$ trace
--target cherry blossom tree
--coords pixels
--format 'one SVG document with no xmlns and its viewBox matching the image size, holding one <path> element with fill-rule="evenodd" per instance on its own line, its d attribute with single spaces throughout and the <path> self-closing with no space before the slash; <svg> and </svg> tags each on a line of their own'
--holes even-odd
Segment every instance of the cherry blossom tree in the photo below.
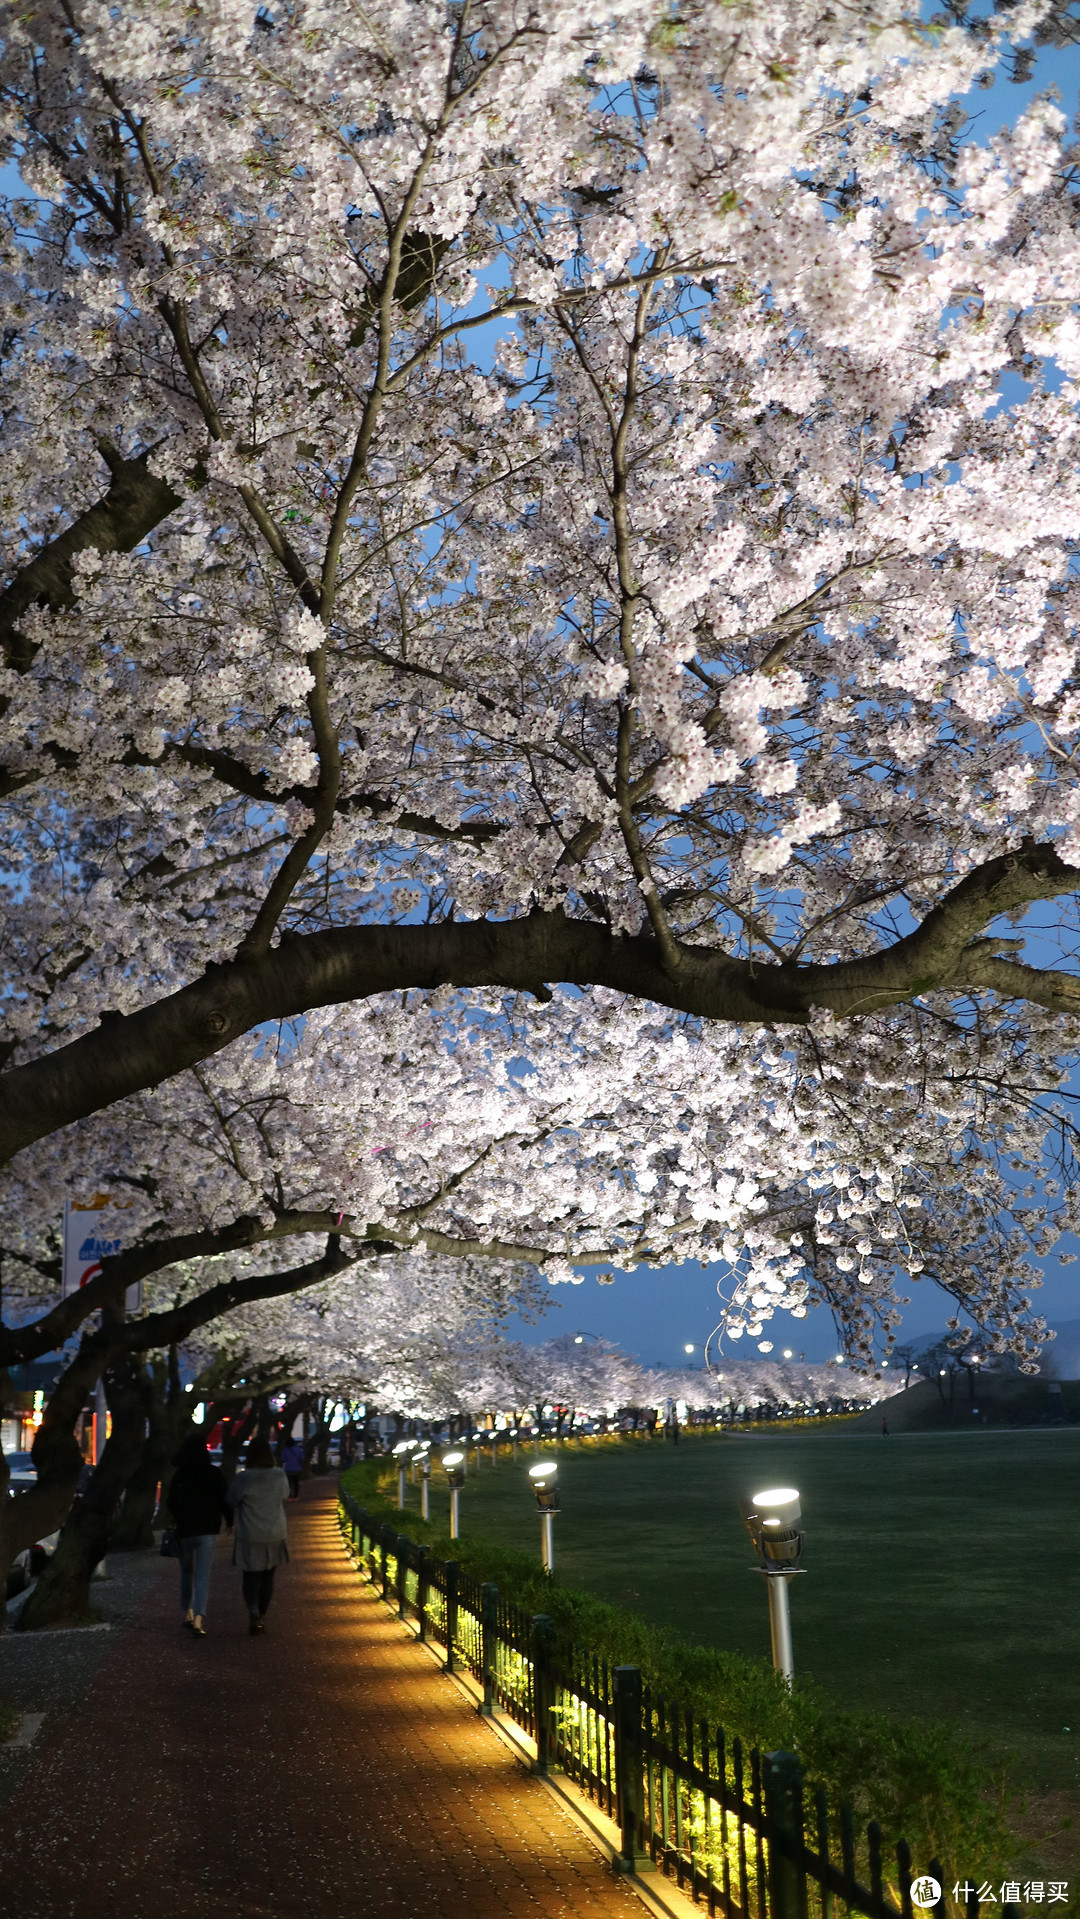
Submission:
<svg viewBox="0 0 1080 1919">
<path fill-rule="evenodd" d="M 145 1182 L 147 1231 L 274 1237 L 306 1206 L 308 1227 L 453 1254 L 464 1237 L 567 1278 L 573 1259 L 720 1258 L 729 1274 L 729 1327 L 756 1338 L 774 1306 L 830 1300 L 858 1349 L 900 1310 L 899 1282 L 924 1271 L 1024 1355 L 1030 1264 L 1077 1211 L 1070 1122 L 1058 1096 L 1080 1006 L 1070 947 L 1080 869 L 1075 602 L 1077 283 L 1072 151 L 1047 100 L 982 148 L 962 141 L 953 97 L 1035 33 L 1066 34 L 1070 10 L 1036 2 L 928 28 L 898 0 L 856 0 L 844 9 L 616 0 L 598 22 L 574 0 L 489 0 L 441 9 L 385 0 L 356 18 L 314 5 L 125 8 L 51 0 L 12 20 L 1 68 L 7 148 L 26 186 L 5 208 L 3 717 L 3 1146 L 18 1193 L 90 1153 Z M 458 1107 L 438 1178 L 414 1138 L 343 1160 L 326 1135 L 355 1107 L 382 1115 L 407 1016 L 426 1060 L 455 1043 L 541 1064 L 481 1114 L 468 1163 Z M 278 1023 L 306 1015 L 328 1045 L 344 1002 L 371 1015 L 359 1084 L 322 1102 L 322 1140 L 286 1175 L 270 1095 L 244 1105 Z M 219 1163 L 167 1201 L 146 1186 L 146 1143 L 196 1086 L 237 1113 L 255 1169 Z M 1004 1154 L 1025 1168 L 1031 1190 L 1016 1209 Z M 1001 407 L 1000 376 L 1025 378 L 1029 397 Z"/>
<path fill-rule="evenodd" d="M 7 1171 L 4 1255 L 9 1325 L 0 1326 L 0 1357 L 10 1364 L 52 1349 L 133 1278 L 145 1278 L 147 1304 L 169 1303 L 319 1254 L 326 1234 L 338 1235 L 351 1256 L 381 1259 L 399 1250 L 490 1267 L 540 1268 L 550 1282 L 580 1281 L 581 1264 L 608 1261 L 623 1267 L 696 1258 L 718 1271 L 726 1333 L 763 1341 L 771 1313 L 828 1303 L 853 1357 L 866 1363 L 893 1339 L 912 1280 L 941 1286 L 959 1314 L 975 1315 L 990 1346 L 1029 1363 L 1046 1328 L 1026 1314 L 1040 1276 L 1034 1262 L 1076 1216 L 1071 1161 L 1066 1152 L 1061 1192 L 1023 1209 L 993 1148 L 995 1105 L 1012 1111 L 1011 1149 L 1038 1162 L 1052 1105 L 1026 1053 L 960 1028 L 935 1074 L 910 1087 L 908 1054 L 887 1034 L 838 1035 L 826 1054 L 798 1035 L 783 1050 L 767 1030 L 749 1036 L 719 1023 L 696 1033 L 655 1009 L 600 991 L 586 1000 L 562 992 L 543 1008 L 456 1002 L 438 1014 L 420 996 L 309 1018 L 302 1035 L 278 1047 L 252 1036 L 196 1069 L 25 1150 Z M 84 1189 L 88 1179 L 129 1199 L 125 1248 L 82 1293 L 56 1303 L 59 1195 Z M 358 1104 L 357 1086 L 380 1090 Z"/>
<path fill-rule="evenodd" d="M 818 1364 L 808 1364 L 765 1356 L 732 1360 L 726 1356 L 714 1369 L 653 1370 L 644 1377 L 645 1397 L 661 1407 L 670 1399 L 694 1411 L 715 1408 L 724 1413 L 743 1407 L 753 1410 L 764 1407 L 814 1411 L 842 1402 L 843 1406 L 872 1404 L 903 1389 L 903 1379 L 880 1372 L 860 1374 L 838 1367 L 835 1361 Z"/>
<path fill-rule="evenodd" d="M 252 1304 L 211 1326 L 203 1340 L 187 1343 L 187 1363 L 202 1368 L 215 1359 L 257 1365 L 276 1355 L 287 1355 L 292 1385 L 341 1401 L 366 1400 L 408 1419 L 432 1420 L 488 1404 L 486 1381 L 491 1371 L 513 1361 L 519 1349 L 499 1333 L 509 1307 L 530 1304 L 531 1270 L 493 1266 L 489 1261 L 438 1258 L 398 1254 L 295 1295 Z"/>
</svg>

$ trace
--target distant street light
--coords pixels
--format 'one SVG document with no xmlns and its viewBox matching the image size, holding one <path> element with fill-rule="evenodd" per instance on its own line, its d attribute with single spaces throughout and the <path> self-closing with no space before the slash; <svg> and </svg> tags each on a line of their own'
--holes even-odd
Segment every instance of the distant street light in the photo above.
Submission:
<svg viewBox="0 0 1080 1919">
<path fill-rule="evenodd" d="M 459 1524 L 460 1512 L 459 1507 L 460 1491 L 465 1482 L 465 1454 L 459 1450 L 443 1454 L 441 1462 L 446 1473 L 450 1488 L 450 1537 L 456 1540 L 459 1536 Z"/>
<path fill-rule="evenodd" d="M 684 1351 L 688 1356 L 694 1353 L 695 1349 L 694 1344 L 684 1344 Z"/>
<path fill-rule="evenodd" d="M 795 1565 L 802 1552 L 801 1507 L 799 1493 L 793 1488 L 774 1488 L 757 1493 L 748 1501 L 740 1501 L 740 1514 L 749 1532 L 760 1562 L 760 1569 L 767 1580 L 773 1665 L 790 1687 L 794 1668 L 788 1589 L 788 1582 L 800 1570 Z"/>
<path fill-rule="evenodd" d="M 546 1462 L 529 1469 L 529 1476 L 541 1516 L 541 1540 L 542 1560 L 544 1571 L 549 1574 L 553 1573 L 554 1563 L 554 1539 L 553 1522 L 554 1514 L 561 1508 L 557 1480 L 557 1462 Z"/>
</svg>

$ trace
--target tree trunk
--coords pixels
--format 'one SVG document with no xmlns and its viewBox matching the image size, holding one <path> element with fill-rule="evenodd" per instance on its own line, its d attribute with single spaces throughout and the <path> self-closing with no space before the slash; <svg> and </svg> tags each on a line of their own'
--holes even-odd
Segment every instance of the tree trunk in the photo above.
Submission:
<svg viewBox="0 0 1080 1919">
<path fill-rule="evenodd" d="M 140 1360 L 124 1353 L 104 1373 L 106 1396 L 112 1418 L 112 1431 L 85 1492 L 75 1499 L 62 1528 L 57 1546 L 19 1618 L 20 1631 L 78 1624 L 86 1619 L 90 1602 L 90 1584 L 95 1567 L 105 1555 L 118 1503 L 138 1464 L 142 1450 L 146 1423 Z"/>
<path fill-rule="evenodd" d="M 156 1354 L 140 1375 L 140 1389 L 148 1426 L 140 1459 L 123 1495 L 122 1504 L 109 1540 L 108 1552 L 151 1549 L 154 1542 L 153 1531 L 159 1485 L 163 1507 L 172 1475 L 172 1461 L 180 1443 L 193 1428 L 191 1397 L 182 1391 L 175 1345 L 166 1358 Z"/>
<path fill-rule="evenodd" d="M 316 1475 L 326 1475 L 329 1471 L 328 1455 L 331 1435 L 328 1413 L 332 1413 L 334 1403 L 327 1398 L 323 1397 L 316 1400 L 315 1424 L 307 1442 L 306 1454 L 309 1472 L 311 1468 L 312 1452 L 315 1457 L 314 1471 Z"/>
<path fill-rule="evenodd" d="M 108 1542 L 109 1552 L 146 1550 L 153 1546 L 153 1521 L 157 1503 L 157 1493 L 165 1458 L 163 1427 L 165 1384 L 165 1363 L 158 1355 L 136 1368 L 134 1384 L 142 1407 L 146 1429 L 140 1456 L 125 1489 Z"/>
<path fill-rule="evenodd" d="M 48 1401 L 31 1450 L 37 1473 L 36 1484 L 12 1498 L 0 1499 L 0 1591 L 6 1587 L 7 1574 L 16 1557 L 27 1548 L 61 1527 L 71 1506 L 84 1461 L 74 1432 L 78 1418 L 100 1375 L 104 1351 L 99 1342 L 85 1336 L 75 1357 L 61 1375 Z"/>
<path fill-rule="evenodd" d="M 228 1432 L 223 1431 L 221 1467 L 227 1482 L 231 1483 L 238 1469 L 241 1451 L 255 1429 L 258 1416 L 258 1405 L 252 1400 L 239 1418 L 231 1418 L 228 1423 Z"/>
</svg>

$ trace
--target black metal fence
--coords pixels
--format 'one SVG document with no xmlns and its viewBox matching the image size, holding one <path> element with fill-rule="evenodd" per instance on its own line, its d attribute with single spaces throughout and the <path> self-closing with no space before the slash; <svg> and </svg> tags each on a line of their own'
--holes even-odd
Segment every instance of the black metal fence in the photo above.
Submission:
<svg viewBox="0 0 1080 1919">
<path fill-rule="evenodd" d="M 858 1826 L 848 1805 L 833 1818 L 824 1791 L 806 1792 L 800 1760 L 792 1753 L 749 1750 L 643 1686 L 641 1671 L 629 1666 L 612 1667 L 583 1648 L 558 1646 L 551 1620 L 507 1602 L 492 1584 L 482 1583 L 374 1518 L 345 1491 L 340 1492 L 341 1527 L 364 1576 L 401 1617 L 414 1621 L 421 1639 L 443 1647 L 447 1671 L 465 1668 L 483 1690 L 482 1712 L 504 1712 L 535 1741 L 537 1771 L 561 1770 L 618 1825 L 621 1867 L 630 1871 L 649 1860 L 709 1911 L 726 1919 L 840 1919 L 844 1911 L 877 1919 L 913 1919 L 917 1910 L 947 1914 L 943 1889 L 931 1904 L 926 1878 L 944 1882 L 936 1859 L 917 1877 L 906 1842 L 886 1850 L 877 1824 Z M 1019 1910 L 1004 1905 L 1002 1919 Z"/>
</svg>

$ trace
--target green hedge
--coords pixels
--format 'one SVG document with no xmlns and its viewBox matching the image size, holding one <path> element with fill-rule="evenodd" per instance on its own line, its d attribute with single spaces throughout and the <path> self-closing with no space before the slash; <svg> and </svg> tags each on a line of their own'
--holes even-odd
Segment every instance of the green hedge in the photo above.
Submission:
<svg viewBox="0 0 1080 1919">
<path fill-rule="evenodd" d="M 610 1664 L 635 1664 L 654 1691 L 753 1747 L 797 1751 L 811 1783 L 824 1785 L 834 1809 L 847 1800 L 861 1820 L 877 1819 L 888 1846 L 905 1837 L 920 1867 L 939 1857 L 950 1881 L 979 1860 L 981 1877 L 1004 1875 L 1017 1848 L 1006 1823 L 1009 1792 L 1003 1772 L 981 1763 L 968 1740 L 953 1725 L 920 1719 L 898 1720 L 884 1714 L 841 1712 L 814 1681 L 798 1680 L 789 1692 L 766 1661 L 689 1643 L 679 1634 L 545 1575 L 533 1558 L 481 1539 L 452 1540 L 441 1530 L 397 1509 L 393 1493 L 397 1470 L 374 1460 L 348 1468 L 341 1483 L 375 1520 L 400 1528 L 404 1516 L 409 1538 L 430 1546 L 437 1558 L 456 1559 L 467 1573 L 495 1583 L 503 1596 L 530 1611 L 549 1614 L 561 1639 L 596 1652 Z"/>
</svg>

